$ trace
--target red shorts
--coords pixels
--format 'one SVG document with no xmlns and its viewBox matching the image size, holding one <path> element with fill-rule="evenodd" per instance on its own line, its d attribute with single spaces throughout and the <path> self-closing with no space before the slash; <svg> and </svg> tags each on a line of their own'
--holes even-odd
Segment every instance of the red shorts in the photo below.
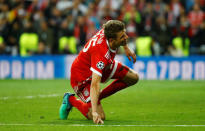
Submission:
<svg viewBox="0 0 205 131">
<path fill-rule="evenodd" d="M 120 63 L 116 61 L 115 60 L 114 67 L 110 70 L 105 71 L 107 72 L 103 72 L 101 80 L 101 82 L 105 82 L 111 79 L 123 79 L 129 70 L 129 68 L 127 66 L 123 65 Z M 78 95 L 81 100 L 85 102 L 89 102 L 90 100 L 90 88 L 91 82 L 91 78 L 92 77 L 88 78 L 82 82 L 71 81 L 71 83 L 72 87 L 77 95 Z M 77 85 L 75 84 L 78 83 Z"/>
</svg>

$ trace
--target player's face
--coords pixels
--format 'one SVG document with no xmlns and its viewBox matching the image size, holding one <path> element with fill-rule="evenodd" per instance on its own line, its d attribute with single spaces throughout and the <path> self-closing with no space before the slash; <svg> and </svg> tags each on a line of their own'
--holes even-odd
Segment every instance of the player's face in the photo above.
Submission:
<svg viewBox="0 0 205 131">
<path fill-rule="evenodd" d="M 115 45 L 118 46 L 123 46 L 127 44 L 127 41 L 128 37 L 126 33 L 126 32 L 125 28 L 124 30 L 117 33 L 117 38 L 115 40 Z"/>
</svg>

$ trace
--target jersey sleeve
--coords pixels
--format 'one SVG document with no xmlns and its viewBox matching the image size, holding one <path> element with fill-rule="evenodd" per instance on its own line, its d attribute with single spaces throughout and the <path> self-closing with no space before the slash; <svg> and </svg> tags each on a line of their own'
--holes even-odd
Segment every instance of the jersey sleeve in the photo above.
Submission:
<svg viewBox="0 0 205 131">
<path fill-rule="evenodd" d="M 107 66 L 108 62 L 108 61 L 105 57 L 105 56 L 104 52 L 99 50 L 95 50 L 95 52 L 94 50 L 91 56 L 91 66 L 90 70 L 95 73 L 102 77 L 102 73 L 103 69 Z"/>
</svg>

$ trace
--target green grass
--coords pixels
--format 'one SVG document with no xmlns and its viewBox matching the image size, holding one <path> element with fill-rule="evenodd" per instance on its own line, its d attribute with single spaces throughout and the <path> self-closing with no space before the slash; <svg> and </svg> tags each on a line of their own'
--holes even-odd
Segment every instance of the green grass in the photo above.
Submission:
<svg viewBox="0 0 205 131">
<path fill-rule="evenodd" d="M 58 114 L 58 110 L 60 106 L 64 92 L 73 92 L 68 80 L 0 80 L 0 130 L 43 130 L 97 130 L 130 130 L 175 130 L 197 130 L 205 130 L 205 126 L 174 126 L 177 125 L 205 125 L 205 81 L 141 81 L 135 86 L 130 87 L 110 97 L 103 100 L 102 103 L 106 114 L 106 118 L 104 126 L 94 126 L 93 122 L 85 119 L 77 109 L 73 108 L 68 120 L 59 120 Z M 102 88 L 106 87 L 102 84 Z M 75 126 L 80 125 L 82 126 Z M 132 125 L 134 126 L 127 126 Z"/>
</svg>

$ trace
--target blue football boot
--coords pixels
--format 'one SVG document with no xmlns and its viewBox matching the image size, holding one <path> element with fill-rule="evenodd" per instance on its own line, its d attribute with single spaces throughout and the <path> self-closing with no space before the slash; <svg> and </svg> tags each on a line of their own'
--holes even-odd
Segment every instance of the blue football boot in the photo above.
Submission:
<svg viewBox="0 0 205 131">
<path fill-rule="evenodd" d="M 72 96 L 74 96 L 74 94 L 69 93 L 65 93 L 64 95 L 62 104 L 59 110 L 60 119 L 64 120 L 67 119 L 68 116 L 70 111 L 71 111 L 72 107 L 72 106 L 69 101 L 69 97 Z"/>
</svg>

